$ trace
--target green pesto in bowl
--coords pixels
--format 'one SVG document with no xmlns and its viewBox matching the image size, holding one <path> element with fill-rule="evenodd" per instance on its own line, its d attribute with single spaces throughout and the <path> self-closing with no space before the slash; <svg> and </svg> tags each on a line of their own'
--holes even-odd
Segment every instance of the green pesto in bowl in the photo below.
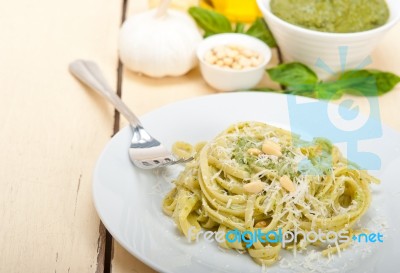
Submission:
<svg viewBox="0 0 400 273">
<path fill-rule="evenodd" d="M 367 31 L 382 26 L 388 21 L 390 13 L 389 8 L 385 0 L 271 0 L 270 5 L 272 13 L 285 21 L 305 28 L 324 32 L 343 33 L 349 33 Z"/>
</svg>

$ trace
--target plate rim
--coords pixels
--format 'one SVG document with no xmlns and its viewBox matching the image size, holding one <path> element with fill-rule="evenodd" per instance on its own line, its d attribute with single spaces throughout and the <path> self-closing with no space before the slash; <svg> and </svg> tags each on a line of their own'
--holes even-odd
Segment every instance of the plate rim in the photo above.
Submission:
<svg viewBox="0 0 400 273">
<path fill-rule="evenodd" d="M 99 201 L 96 197 L 96 186 L 95 188 L 96 181 L 99 181 L 98 174 L 99 176 L 100 163 L 106 155 L 107 151 L 112 144 L 113 140 L 118 137 L 126 131 L 129 130 L 129 124 L 122 128 L 107 141 L 96 161 L 92 176 L 92 201 L 100 220 L 111 235 L 113 239 L 117 241 L 127 252 L 151 268 L 159 272 L 165 272 L 174 273 L 164 269 L 152 260 L 139 252 L 133 250 L 124 242 L 117 237 L 115 233 L 106 221 L 104 221 L 105 218 L 97 202 Z M 162 111 L 166 108 L 172 107 L 176 105 L 190 103 L 194 101 L 211 99 L 215 97 L 228 96 L 228 97 L 233 96 L 249 95 L 281 97 L 287 97 L 289 96 L 308 100 L 311 102 L 320 102 L 328 104 L 331 104 L 332 102 L 294 95 L 269 92 L 251 91 L 238 91 L 234 92 L 224 92 L 199 96 L 183 99 L 168 103 L 160 107 L 150 110 L 152 111 L 147 112 L 139 117 L 141 119 L 146 119 L 150 115 L 157 111 Z M 400 132 L 386 124 L 380 119 L 383 128 L 393 132 L 394 133 L 400 135 Z M 333 105 L 340 107 L 337 103 Z M 362 112 L 361 115 L 365 115 Z"/>
</svg>

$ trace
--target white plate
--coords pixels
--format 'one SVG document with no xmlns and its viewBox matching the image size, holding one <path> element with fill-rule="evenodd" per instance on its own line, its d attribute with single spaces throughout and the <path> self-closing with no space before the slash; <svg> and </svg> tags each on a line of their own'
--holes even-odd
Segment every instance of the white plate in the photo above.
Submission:
<svg viewBox="0 0 400 273">
<path fill-rule="evenodd" d="M 223 251 L 214 243 L 207 243 L 203 241 L 189 244 L 177 230 L 172 220 L 161 211 L 161 204 L 164 194 L 172 187 L 166 180 L 171 179 L 179 167 L 162 172 L 140 170 L 132 166 L 127 154 L 131 138 L 131 130 L 127 127 L 120 131 L 108 144 L 101 155 L 94 172 L 93 195 L 95 206 L 102 221 L 115 239 L 132 254 L 158 271 L 179 273 L 228 272 L 261 272 L 262 268 L 253 262 L 247 254 L 241 255 L 234 251 Z M 193 143 L 211 140 L 220 132 L 235 122 L 255 120 L 290 129 L 288 105 L 288 96 L 275 94 L 246 92 L 213 95 L 179 102 L 163 107 L 146 115 L 141 118 L 146 129 L 169 148 L 175 141 L 181 140 Z M 326 259 L 311 262 L 311 266 L 324 272 L 400 272 L 400 261 L 396 245 L 400 245 L 400 239 L 395 230 L 400 227 L 400 201 L 400 135 L 385 126 L 381 137 L 367 141 L 366 148 L 380 156 L 383 168 L 372 173 L 382 179 L 382 184 L 373 188 L 373 202 L 368 212 L 363 218 L 363 223 L 373 229 L 378 229 L 384 233 L 384 243 L 359 244 L 345 252 L 326 265 Z M 283 269 L 286 262 L 277 264 L 269 268 L 267 272 L 310 272 L 306 265 L 309 258 L 299 254 L 295 257 L 289 251 L 281 251 L 285 261 L 292 261 L 297 269 Z M 385 224 L 383 232 L 381 223 Z M 299 132 L 306 135 L 310 132 Z"/>
</svg>

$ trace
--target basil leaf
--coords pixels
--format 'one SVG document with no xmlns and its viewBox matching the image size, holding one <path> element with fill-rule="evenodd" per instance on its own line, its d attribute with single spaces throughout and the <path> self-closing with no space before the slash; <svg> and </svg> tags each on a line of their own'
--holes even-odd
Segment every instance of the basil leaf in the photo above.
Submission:
<svg viewBox="0 0 400 273">
<path fill-rule="evenodd" d="M 238 22 L 237 24 L 236 22 L 235 33 L 246 33 L 244 32 L 245 24 Z"/>
<path fill-rule="evenodd" d="M 233 32 L 231 24 L 227 17 L 221 14 L 211 10 L 198 7 L 191 7 L 188 11 L 189 13 L 199 26 L 205 31 L 205 37 L 221 33 Z"/>
<path fill-rule="evenodd" d="M 400 81 L 400 77 L 392 73 L 388 72 L 383 72 L 376 70 L 351 70 L 345 72 L 340 75 L 339 80 L 343 85 L 343 90 L 347 93 L 355 95 L 359 95 L 372 96 L 382 95 L 392 90 Z"/>
<path fill-rule="evenodd" d="M 277 45 L 272 33 L 269 28 L 265 22 L 262 18 L 257 18 L 254 22 L 246 32 L 246 34 L 257 38 L 265 42 L 268 46 L 272 48 L 277 46 Z"/>
<path fill-rule="evenodd" d="M 286 87 L 288 91 L 297 91 L 295 92 L 304 91 L 310 91 L 314 90 L 315 86 L 318 82 L 318 78 L 314 71 L 304 65 L 300 63 L 293 63 L 283 64 L 271 69 L 266 70 L 272 80 L 277 82 Z"/>
<path fill-rule="evenodd" d="M 314 97 L 320 99 L 329 100 L 333 100 L 340 99 L 343 95 L 343 91 L 342 87 L 343 87 L 342 83 L 338 81 L 333 81 L 335 82 L 322 82 L 318 83 L 315 87 Z"/>
<path fill-rule="evenodd" d="M 300 96 L 312 98 L 316 98 L 315 91 L 310 89 L 311 90 L 300 90 L 287 92 L 286 94 L 290 94 L 298 96 Z"/>
<path fill-rule="evenodd" d="M 333 100 L 341 98 L 344 93 L 355 95 L 370 96 L 377 96 L 382 95 L 392 90 L 400 81 L 400 77 L 390 72 L 383 72 L 376 70 L 352 70 L 341 73 L 336 81 L 323 82 L 319 81 L 315 72 L 306 66 L 300 63 L 288 63 L 266 70 L 272 80 L 277 82 L 284 86 L 285 90 L 281 92 L 327 100 Z M 259 88 L 260 91 L 265 88 Z"/>
<path fill-rule="evenodd" d="M 283 93 L 287 93 L 286 90 L 277 90 L 272 88 L 266 87 L 262 87 L 258 88 L 253 88 L 247 91 L 262 92 L 266 92 Z"/>
<path fill-rule="evenodd" d="M 204 36 L 207 37 L 215 34 L 224 33 L 230 33 L 234 32 L 239 33 L 243 33 L 252 36 L 261 40 L 267 44 L 271 47 L 277 47 L 276 42 L 269 28 L 262 18 L 257 18 L 249 28 L 245 32 L 245 24 L 238 22 L 235 27 L 235 29 L 232 28 L 232 25 L 228 18 L 222 14 L 209 9 L 198 7 L 190 7 L 188 12 L 196 22 L 198 26 L 204 30 L 205 34 Z"/>
</svg>

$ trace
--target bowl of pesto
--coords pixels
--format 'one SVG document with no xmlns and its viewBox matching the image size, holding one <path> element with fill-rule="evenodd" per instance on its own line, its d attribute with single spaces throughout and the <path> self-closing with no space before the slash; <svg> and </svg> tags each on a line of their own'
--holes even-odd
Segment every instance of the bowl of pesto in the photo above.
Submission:
<svg viewBox="0 0 400 273">
<path fill-rule="evenodd" d="M 285 61 L 299 61 L 315 69 L 321 78 L 329 78 L 333 74 L 344 69 L 350 69 L 365 66 L 371 53 L 383 37 L 400 19 L 400 0 L 394 0 L 265 0 L 257 0 L 260 9 L 279 45 Z"/>
</svg>

